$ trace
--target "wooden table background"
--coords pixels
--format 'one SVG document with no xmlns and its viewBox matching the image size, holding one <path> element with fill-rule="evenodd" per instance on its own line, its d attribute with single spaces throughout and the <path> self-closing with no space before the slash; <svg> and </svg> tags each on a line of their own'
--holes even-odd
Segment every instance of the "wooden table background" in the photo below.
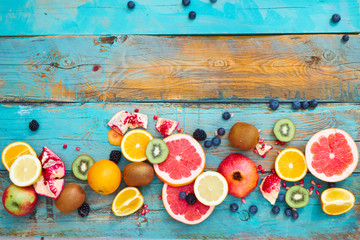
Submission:
<svg viewBox="0 0 360 240">
<path fill-rule="evenodd" d="M 106 237 L 125 238 L 273 239 L 359 239 L 360 229 L 360 184 L 360 165 L 349 178 L 337 185 L 351 190 L 356 196 L 356 207 L 345 215 L 329 216 L 322 212 L 318 195 L 313 194 L 307 207 L 299 210 L 300 216 L 296 222 L 283 214 L 286 204 L 280 202 L 281 213 L 276 216 L 271 213 L 271 205 L 262 197 L 258 188 L 246 198 L 246 204 L 231 196 L 218 206 L 207 220 L 198 225 L 190 226 L 177 222 L 168 216 L 159 197 L 163 183 L 156 177 L 152 184 L 140 188 L 151 211 L 144 216 L 137 213 L 127 217 L 120 218 L 113 215 L 111 209 L 112 200 L 125 183 L 113 195 L 101 196 L 90 189 L 86 182 L 75 179 L 71 171 L 71 163 L 78 154 L 89 154 L 96 160 L 108 158 L 110 151 L 117 148 L 108 143 L 106 122 L 119 110 L 133 111 L 136 107 L 149 116 L 149 131 L 155 136 L 161 136 L 155 131 L 153 115 L 178 120 L 183 133 L 191 134 L 199 126 L 211 137 L 217 128 L 224 127 L 228 132 L 234 122 L 242 121 L 254 124 L 269 143 L 273 144 L 275 140 L 271 130 L 277 119 L 287 117 L 293 120 L 297 128 L 295 139 L 283 146 L 277 145 L 264 159 L 251 152 L 243 152 L 269 171 L 273 166 L 277 151 L 287 147 L 296 147 L 303 150 L 310 137 L 316 132 L 333 126 L 347 131 L 360 146 L 359 119 L 360 35 L 360 3 L 355 0 L 323 0 L 275 1 L 253 0 L 246 1 L 220 0 L 213 5 L 207 0 L 192 0 L 190 6 L 183 7 L 180 0 L 138 0 L 133 11 L 126 8 L 127 1 L 101 0 L 8 1 L 2 0 L 0 4 L 0 122 L 0 149 L 15 141 L 27 141 L 39 154 L 43 146 L 48 146 L 64 160 L 67 170 L 66 183 L 78 183 L 85 189 L 92 213 L 86 218 L 80 218 L 77 213 L 63 214 L 54 207 L 52 199 L 40 197 L 36 211 L 26 217 L 13 217 L 0 206 L 0 236 Z M 221 160 L 229 154 L 237 151 L 223 137 L 221 146 L 205 150 L 207 160 L 206 169 L 216 170 Z M 317 98 L 320 103 L 316 109 L 293 111 L 290 106 L 293 100 L 308 100 Z M 0 194 L 10 183 L 7 170 L 0 164 Z M 260 211 L 245 222 L 242 213 L 252 204 L 256 204 Z M 31 133 L 27 123 L 33 119 L 39 120 L 40 130 Z M 272 112 L 267 106 L 270 99 L 280 100 L 280 109 Z M 304 182 L 308 188 L 312 179 L 322 184 L 321 192 L 328 186 L 308 174 Z M 337 25 L 329 21 L 333 13 L 341 13 L 342 19 Z M 227 109 L 235 116 L 226 122 L 220 116 Z M 241 206 L 237 213 L 230 212 L 229 205 L 234 202 Z M 197 19 L 190 21 L 187 16 L 190 10 L 197 11 Z M 343 33 L 348 33 L 351 39 L 346 43 L 341 40 Z M 121 170 L 129 161 L 122 159 L 120 165 Z M 66 142 L 68 149 L 61 148 Z"/>
</svg>

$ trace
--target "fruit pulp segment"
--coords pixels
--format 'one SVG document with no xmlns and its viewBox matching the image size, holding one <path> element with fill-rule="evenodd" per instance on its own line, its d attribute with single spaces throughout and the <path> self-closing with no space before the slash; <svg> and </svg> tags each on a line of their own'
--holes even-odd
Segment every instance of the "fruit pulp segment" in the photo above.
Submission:
<svg viewBox="0 0 360 240">
<path fill-rule="evenodd" d="M 282 175 L 287 178 L 292 178 L 303 175 L 304 171 L 306 171 L 306 163 L 303 157 L 298 153 L 294 151 L 288 151 L 280 158 L 278 163 L 278 167 Z"/>
<path fill-rule="evenodd" d="M 140 208 L 142 204 L 142 198 L 139 196 L 138 196 L 134 198 L 130 198 L 125 201 L 119 202 L 121 201 L 116 201 L 116 206 L 117 206 L 116 210 L 123 213 L 133 211 L 136 209 Z M 123 198 L 122 200 L 124 200 Z"/>
<path fill-rule="evenodd" d="M 200 180 L 198 189 L 201 196 L 209 202 L 216 201 L 222 196 L 224 191 L 225 191 L 223 182 L 217 177 L 215 176 L 206 176 Z"/>
<path fill-rule="evenodd" d="M 27 182 L 31 180 L 33 178 L 37 171 L 37 166 L 32 159 L 25 158 L 21 160 L 23 161 L 18 162 L 15 169 L 14 170 L 14 178 L 15 176 L 17 180 L 23 182 Z"/>
<path fill-rule="evenodd" d="M 139 159 L 142 158 L 146 158 L 145 152 L 147 144 L 148 144 L 151 139 L 151 138 L 141 133 L 134 133 L 127 137 L 125 143 L 124 141 L 124 146 L 126 150 L 127 155 L 133 158 Z"/>
<path fill-rule="evenodd" d="M 325 201 L 328 202 L 330 202 L 338 200 L 348 201 L 353 199 L 351 195 L 344 191 L 339 190 L 336 190 L 332 191 L 328 191 L 325 197 Z"/>
<path fill-rule="evenodd" d="M 341 204 L 335 204 L 333 203 L 327 204 L 324 206 L 324 210 L 329 213 L 336 214 L 344 213 L 345 212 L 351 209 L 354 205 L 353 203 L 349 202 L 344 202 Z"/>
</svg>

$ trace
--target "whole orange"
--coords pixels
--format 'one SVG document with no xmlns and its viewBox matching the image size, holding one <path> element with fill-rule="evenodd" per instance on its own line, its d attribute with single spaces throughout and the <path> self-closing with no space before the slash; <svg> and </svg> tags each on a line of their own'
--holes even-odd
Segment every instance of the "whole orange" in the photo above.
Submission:
<svg viewBox="0 0 360 240">
<path fill-rule="evenodd" d="M 98 193 L 103 195 L 107 195 L 112 193 L 117 190 L 121 182 L 121 172 L 119 167 L 113 162 L 109 160 L 101 160 L 96 162 L 92 165 L 88 171 L 88 183 L 92 189 Z"/>
</svg>

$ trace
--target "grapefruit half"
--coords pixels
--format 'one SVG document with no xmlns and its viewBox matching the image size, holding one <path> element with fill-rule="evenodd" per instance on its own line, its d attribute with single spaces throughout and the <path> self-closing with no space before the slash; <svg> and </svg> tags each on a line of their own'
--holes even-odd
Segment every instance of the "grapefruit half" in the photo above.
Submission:
<svg viewBox="0 0 360 240">
<path fill-rule="evenodd" d="M 349 134 L 344 131 L 339 129 L 332 128 L 330 129 L 323 130 L 315 134 L 307 143 L 305 153 L 308 169 L 316 177 L 327 182 L 336 182 L 346 179 L 354 171 L 357 165 L 359 156 L 357 147 L 354 141 Z"/>
<path fill-rule="evenodd" d="M 169 154 L 165 161 L 161 163 L 153 165 L 156 175 L 164 182 L 174 187 L 187 185 L 195 180 L 198 175 L 202 173 L 205 167 L 206 161 L 205 154 L 199 142 L 190 136 L 185 134 L 175 134 L 165 138 L 164 141 L 167 145 L 169 149 Z"/>
<path fill-rule="evenodd" d="M 201 202 L 197 201 L 192 205 L 188 204 L 185 199 L 180 199 L 179 193 L 183 191 L 187 194 L 190 193 L 194 193 L 194 183 L 179 187 L 173 187 L 165 183 L 164 182 L 162 193 L 162 197 L 164 206 L 169 215 L 176 220 L 182 222 L 186 224 L 190 224 L 192 225 L 197 224 L 205 220 L 214 210 L 215 206 L 207 206 L 202 204 Z"/>
</svg>

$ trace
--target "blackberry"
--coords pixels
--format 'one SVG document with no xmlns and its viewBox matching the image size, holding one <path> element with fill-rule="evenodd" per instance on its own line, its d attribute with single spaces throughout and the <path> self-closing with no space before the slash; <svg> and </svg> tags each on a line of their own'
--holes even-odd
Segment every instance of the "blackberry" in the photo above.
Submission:
<svg viewBox="0 0 360 240">
<path fill-rule="evenodd" d="M 230 206 L 230 210 L 234 212 L 236 212 L 237 211 L 239 207 L 238 204 L 234 203 L 233 202 Z"/>
<path fill-rule="evenodd" d="M 112 161 L 117 164 L 120 160 L 122 155 L 120 151 L 116 150 L 112 150 L 114 151 L 111 151 L 109 159 L 111 160 L 109 161 Z"/>
<path fill-rule="evenodd" d="M 197 200 L 195 194 L 191 193 L 188 193 L 185 199 L 188 204 L 191 205 L 195 204 Z"/>
<path fill-rule="evenodd" d="M 38 130 L 39 126 L 39 123 L 35 120 L 31 120 L 33 121 L 29 122 L 29 127 L 31 131 L 35 131 Z"/>
<path fill-rule="evenodd" d="M 187 195 L 186 194 L 185 192 L 181 191 L 179 194 L 179 198 L 181 199 L 185 199 Z"/>
<path fill-rule="evenodd" d="M 198 141 L 202 141 L 206 139 L 207 137 L 207 135 L 204 130 L 200 129 L 196 129 L 193 134 L 193 137 Z"/>
<path fill-rule="evenodd" d="M 88 205 L 85 201 L 78 209 L 78 213 L 81 217 L 85 217 L 88 216 L 89 212 L 90 212 L 90 208 L 89 203 Z"/>
</svg>

